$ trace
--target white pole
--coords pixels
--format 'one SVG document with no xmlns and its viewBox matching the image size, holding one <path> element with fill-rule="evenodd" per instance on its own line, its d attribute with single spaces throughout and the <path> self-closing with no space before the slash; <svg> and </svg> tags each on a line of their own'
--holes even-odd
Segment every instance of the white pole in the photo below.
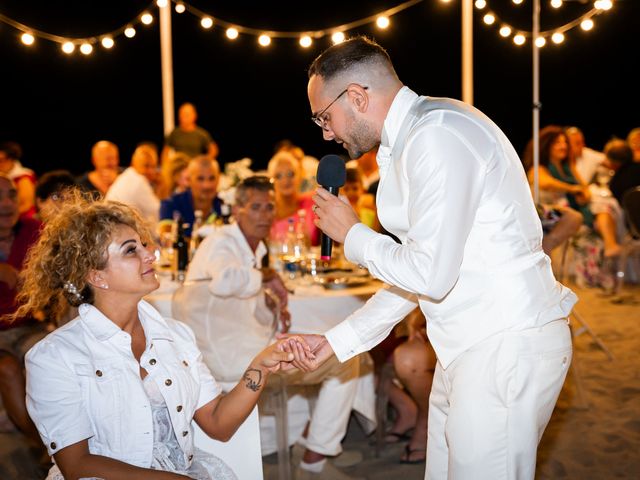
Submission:
<svg viewBox="0 0 640 480">
<path fill-rule="evenodd" d="M 473 97 L 473 0 L 463 0 L 462 3 L 462 100 L 472 106 L 474 100 Z"/>
<path fill-rule="evenodd" d="M 539 170 L 539 117 L 541 105 L 539 95 L 539 47 L 536 46 L 536 39 L 538 38 L 540 29 L 540 0 L 534 0 L 533 5 L 533 37 L 532 41 L 533 63 L 533 148 L 534 170 L 534 200 L 537 205 L 539 201 Z"/>
<path fill-rule="evenodd" d="M 172 53 L 171 9 L 171 2 L 167 2 L 166 6 L 160 7 L 160 33 L 161 55 L 162 88 L 163 106 L 164 134 L 167 135 L 174 129 L 174 101 L 173 78 Z"/>
</svg>

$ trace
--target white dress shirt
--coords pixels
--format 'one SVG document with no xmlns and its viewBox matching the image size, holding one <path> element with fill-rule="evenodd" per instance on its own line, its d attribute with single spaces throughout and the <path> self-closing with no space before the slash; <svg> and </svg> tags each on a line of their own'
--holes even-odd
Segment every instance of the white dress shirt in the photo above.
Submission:
<svg viewBox="0 0 640 480">
<path fill-rule="evenodd" d="M 145 220 L 153 227 L 157 224 L 159 219 L 160 201 L 154 192 L 148 179 L 139 173 L 133 167 L 129 167 L 118 176 L 107 192 L 105 199 L 119 201 L 137 209 Z"/>
<path fill-rule="evenodd" d="M 238 381 L 253 358 L 271 342 L 274 333 L 273 314 L 266 306 L 262 286 L 261 260 L 267 252 L 266 246 L 260 242 L 254 254 L 238 225 L 234 223 L 220 228 L 202 241 L 189 265 L 186 277 L 187 282 L 204 281 L 206 288 L 193 291 L 182 307 L 186 314 L 183 320 L 189 324 L 193 330 L 205 361 L 219 381 Z"/>
<path fill-rule="evenodd" d="M 581 156 L 576 158 L 576 162 L 575 167 L 579 175 L 581 180 L 587 184 L 592 184 L 595 180 L 595 176 L 598 169 L 606 159 L 605 154 L 587 147 L 583 147 Z"/>
<path fill-rule="evenodd" d="M 183 452 L 186 466 L 191 464 L 193 453 L 193 435 L 191 424 L 195 411 L 219 395 L 221 389 L 203 362 L 192 332 L 186 325 L 171 319 L 165 319 L 145 301 L 139 301 L 138 312 L 146 337 L 146 347 L 138 364 L 131 351 L 131 336 L 112 322 L 92 305 L 84 304 L 79 307 L 79 317 L 49 334 L 26 354 L 27 386 L 27 408 L 51 456 L 71 444 L 87 439 L 92 454 L 105 456 L 144 468 L 151 467 L 154 434 L 151 405 L 140 376 L 140 366 L 148 372 L 147 381 L 155 382 L 167 405 L 177 440 Z"/>
<path fill-rule="evenodd" d="M 490 119 L 469 105 L 450 99 L 421 97 L 404 86 L 395 97 L 385 120 L 377 158 L 381 178 L 377 195 L 378 213 L 382 226 L 401 240 L 401 245 L 359 223 L 349 230 L 344 247 L 346 258 L 367 268 L 372 275 L 393 286 L 378 292 L 364 306 L 325 334 L 339 359 L 343 361 L 374 346 L 386 337 L 394 325 L 419 304 L 427 319 L 427 332 L 444 369 L 461 353 L 488 337 L 505 330 L 523 330 L 568 316 L 577 296 L 554 279 L 549 259 L 541 249 L 542 231 L 523 168 L 517 154 L 504 134 Z"/>
</svg>

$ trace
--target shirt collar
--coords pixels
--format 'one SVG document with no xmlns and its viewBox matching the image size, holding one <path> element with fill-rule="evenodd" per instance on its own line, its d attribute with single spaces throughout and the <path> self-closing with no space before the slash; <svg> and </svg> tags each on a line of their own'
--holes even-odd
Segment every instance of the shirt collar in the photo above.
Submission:
<svg viewBox="0 0 640 480">
<path fill-rule="evenodd" d="M 394 145 L 399 133 L 399 130 L 405 118 L 408 114 L 412 106 L 419 96 L 408 87 L 404 85 L 398 92 L 395 97 L 388 112 L 383 125 L 381 140 L 381 146 L 385 149 L 393 150 Z"/>
<path fill-rule="evenodd" d="M 227 227 L 231 235 L 237 240 L 238 244 L 242 246 L 245 254 L 249 255 L 254 259 L 256 268 L 260 267 L 262 259 L 267 252 L 267 249 L 263 241 L 260 241 L 257 247 L 255 252 L 253 252 L 239 226 L 236 222 Z"/>
<path fill-rule="evenodd" d="M 98 309 L 92 305 L 87 303 L 80 305 L 78 312 L 81 319 L 84 324 L 95 337 L 100 341 L 106 341 L 123 330 L 115 324 Z M 161 339 L 172 340 L 173 338 L 167 324 L 158 311 L 145 301 L 141 300 L 138 304 L 138 312 L 147 340 Z"/>
</svg>

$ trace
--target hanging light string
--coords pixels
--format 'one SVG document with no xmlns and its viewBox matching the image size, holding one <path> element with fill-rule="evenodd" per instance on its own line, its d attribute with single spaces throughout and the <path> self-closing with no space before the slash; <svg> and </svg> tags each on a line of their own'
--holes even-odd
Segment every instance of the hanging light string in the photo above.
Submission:
<svg viewBox="0 0 640 480">
<path fill-rule="evenodd" d="M 586 31 L 590 30 L 594 27 L 593 18 L 610 10 L 613 6 L 613 0 L 595 0 L 591 9 L 585 13 L 567 23 L 555 28 L 539 32 L 538 36 L 535 40 L 537 45 L 541 48 L 546 42 L 546 38 L 550 37 L 554 43 L 562 43 L 564 40 L 564 33 L 580 25 Z M 477 10 L 487 10 L 482 18 L 485 24 L 489 26 L 495 24 L 500 25 L 499 33 L 502 37 L 507 38 L 513 34 L 513 40 L 517 45 L 521 45 L 525 43 L 527 38 L 533 38 L 533 32 L 523 29 L 515 28 L 507 22 L 501 21 L 494 11 L 489 8 L 487 0 L 475 0 L 475 6 Z M 563 4 L 562 0 L 551 0 L 550 3 L 553 8 L 560 8 Z M 523 0 L 511 0 L 518 6 Z"/>
</svg>

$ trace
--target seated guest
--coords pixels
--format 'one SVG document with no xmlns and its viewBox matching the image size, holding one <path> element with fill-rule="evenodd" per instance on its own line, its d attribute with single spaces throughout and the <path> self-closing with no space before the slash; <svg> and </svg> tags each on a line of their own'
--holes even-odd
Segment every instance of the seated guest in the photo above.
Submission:
<svg viewBox="0 0 640 480">
<path fill-rule="evenodd" d="M 299 210 L 305 210 L 304 219 L 308 236 L 312 245 L 319 245 L 320 231 L 314 224 L 314 216 L 312 208 L 314 204 L 310 193 L 300 194 L 301 171 L 299 163 L 292 153 L 287 151 L 281 151 L 273 156 L 268 165 L 268 172 L 274 183 L 276 208 L 275 215 L 275 220 L 271 229 L 270 238 L 277 242 L 282 242 L 286 235 L 290 219 L 294 219 L 296 222 L 300 219 Z"/>
<path fill-rule="evenodd" d="M 178 214 L 183 222 L 189 223 L 189 227 L 185 231 L 186 236 L 191 236 L 191 227 L 194 223 L 196 210 L 202 211 L 205 223 L 211 223 L 222 215 L 223 202 L 217 195 L 217 189 L 220 178 L 220 171 L 218 162 L 206 156 L 201 156 L 191 159 L 188 167 L 190 188 L 181 193 L 175 194 L 161 202 L 160 213 L 161 231 L 169 231 L 171 223 Z"/>
<path fill-rule="evenodd" d="M 640 126 L 631 130 L 628 134 L 626 139 L 628 144 L 631 148 L 633 152 L 633 156 L 634 162 L 640 162 Z"/>
<path fill-rule="evenodd" d="M 340 192 L 346 196 L 350 204 L 358 216 L 361 222 L 374 230 L 379 231 L 380 227 L 376 213 L 375 198 L 373 195 L 366 193 L 362 181 L 360 171 L 356 168 L 346 168 L 346 181 Z"/>
<path fill-rule="evenodd" d="M 165 190 L 162 197 L 164 199 L 172 195 L 185 192 L 189 187 L 189 173 L 188 166 L 191 158 L 186 154 L 178 152 L 171 156 L 162 168 L 163 183 Z"/>
<path fill-rule="evenodd" d="M 284 139 L 276 143 L 274 154 L 276 154 L 281 151 L 286 151 L 291 153 L 299 162 L 301 174 L 300 193 L 303 193 L 313 191 L 317 188 L 316 176 L 319 160 L 312 156 L 306 155 L 302 148 L 294 144 L 289 139 Z"/>
<path fill-rule="evenodd" d="M 132 156 L 131 166 L 118 176 L 107 192 L 105 199 L 119 201 L 137 209 L 148 224 L 154 228 L 158 222 L 160 202 L 153 189 L 152 184 L 158 175 L 158 160 L 156 152 L 148 145 L 137 146 Z"/>
<path fill-rule="evenodd" d="M 194 448 L 192 421 L 213 438 L 225 441 L 229 439 L 253 409 L 269 376 L 294 356 L 281 351 L 288 340 L 282 340 L 260 351 L 250 360 L 241 382 L 226 395 L 220 395 L 221 389 L 202 360 L 192 331 L 185 324 L 163 317 L 142 298 L 160 286 L 153 268 L 155 257 L 146 246 L 152 237 L 143 220 L 135 210 L 123 204 L 102 200 L 89 202 L 81 195 L 69 196 L 61 210 L 45 227 L 39 242 L 32 250 L 26 267 L 17 316 L 25 316 L 41 310 L 57 312 L 67 304 L 79 307 L 79 316 L 35 345 L 26 355 L 28 411 L 55 463 L 47 479 L 105 478 L 158 478 L 236 479 L 235 475 L 221 459 Z M 309 349 L 302 343 L 296 343 L 297 348 Z"/>
<path fill-rule="evenodd" d="M 92 148 L 91 153 L 91 161 L 94 167 L 92 171 L 86 173 L 78 179 L 78 185 L 85 190 L 92 193 L 96 198 L 106 195 L 107 191 L 113 183 L 120 172 L 119 165 L 119 154 L 118 147 L 110 141 L 98 141 Z"/>
<path fill-rule="evenodd" d="M 274 331 L 266 306 L 264 292 L 269 288 L 279 299 L 280 318 L 284 319 L 283 330 L 288 329 L 287 292 L 277 274 L 270 269 L 260 267 L 268 250 L 262 240 L 268 235 L 274 216 L 275 206 L 273 186 L 266 176 L 253 176 L 244 180 L 236 187 L 233 214 L 236 222 L 220 229 L 203 240 L 189 266 L 186 281 L 207 280 L 210 297 L 202 300 L 201 306 L 190 305 L 187 321 L 194 331 L 205 362 L 215 372 L 234 373 L 229 379 L 239 378 L 242 372 L 236 366 L 245 362 L 271 341 Z M 325 457 L 338 455 L 342 452 L 341 441 L 346 432 L 356 390 L 355 380 L 359 373 L 359 362 L 356 357 L 342 364 L 335 357 L 318 371 L 307 373 L 296 371 L 287 375 L 287 384 L 313 385 L 320 384 L 320 391 L 308 429 L 307 437 L 299 440 L 306 449 L 296 479 L 329 478 L 337 480 L 345 477 L 338 469 L 326 462 Z"/>
<path fill-rule="evenodd" d="M 17 309 L 16 297 L 19 292 L 18 277 L 23 268 L 28 250 L 38 239 L 41 223 L 35 219 L 19 219 L 17 193 L 17 189 L 13 181 L 4 173 L 0 173 L 0 398 L 9 418 L 18 429 L 32 440 L 39 443 L 38 433 L 27 412 L 25 398 L 24 356 L 28 349 L 48 333 L 48 324 L 36 321 L 32 315 L 22 315 L 11 322 L 7 316 L 14 314 Z"/>
<path fill-rule="evenodd" d="M 640 186 L 640 161 L 633 161 L 633 151 L 626 141 L 619 139 L 615 139 L 608 142 L 605 147 L 605 155 L 616 172 L 610 182 L 609 187 L 612 193 L 621 205 L 623 204 L 623 197 L 626 192 L 636 187 Z"/>
<path fill-rule="evenodd" d="M 566 128 L 566 133 L 569 141 L 571 152 L 575 160 L 575 168 L 581 179 L 587 184 L 594 183 L 596 174 L 599 168 L 605 164 L 606 159 L 603 153 L 590 148 L 586 146 L 584 135 L 580 128 L 574 126 Z"/>
<path fill-rule="evenodd" d="M 18 203 L 19 213 L 22 218 L 30 218 L 35 215 L 36 211 L 35 202 L 35 190 L 36 176 L 33 171 L 22 166 L 20 161 L 22 154 L 22 149 L 16 142 L 6 142 L 0 145 L 0 173 L 4 173 L 15 183 L 18 193 Z"/>
<path fill-rule="evenodd" d="M 68 170 L 55 170 L 46 173 L 39 178 L 35 190 L 37 209 L 38 211 L 37 216 L 42 222 L 46 222 L 58 209 L 62 200 L 65 191 L 76 186 L 75 178 Z"/>
</svg>

